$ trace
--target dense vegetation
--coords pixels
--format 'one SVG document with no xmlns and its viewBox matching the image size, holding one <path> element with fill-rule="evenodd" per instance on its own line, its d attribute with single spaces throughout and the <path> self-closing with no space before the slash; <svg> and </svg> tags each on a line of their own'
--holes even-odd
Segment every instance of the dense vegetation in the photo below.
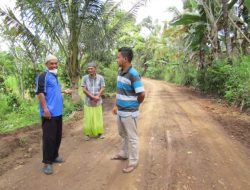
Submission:
<svg viewBox="0 0 250 190">
<path fill-rule="evenodd" d="M 230 1 L 208 0 L 204 1 L 196 0 L 186 0 L 184 3 L 184 12 L 180 13 L 174 7 L 170 10 L 175 14 L 175 18 L 169 23 L 165 24 L 163 32 L 160 36 L 155 35 L 151 35 L 148 42 L 150 48 L 154 48 L 153 43 L 157 42 L 157 48 L 152 50 L 153 54 L 152 58 L 147 62 L 149 66 L 147 70 L 146 76 L 152 77 L 158 79 L 164 79 L 173 82 L 186 85 L 191 85 L 200 90 L 206 92 L 225 98 L 229 103 L 237 106 L 244 110 L 250 107 L 250 64 L 249 47 L 250 41 L 249 26 L 250 22 L 249 18 L 250 0 L 236 0 Z"/>
<path fill-rule="evenodd" d="M 145 1 L 140 1 L 132 7 L 128 13 L 119 8 L 120 3 L 115 3 L 110 0 L 103 1 L 97 0 L 86 1 L 82 0 L 72 1 L 53 1 L 37 0 L 33 1 L 25 0 L 16 0 L 16 9 L 0 9 L 1 36 L 9 45 L 9 51 L 0 53 L 0 132 L 9 131 L 19 127 L 23 127 L 40 121 L 37 102 L 35 95 L 35 78 L 38 73 L 44 70 L 44 58 L 49 53 L 55 54 L 60 58 L 59 73 L 59 78 L 64 87 L 71 87 L 74 91 L 72 98 L 64 94 L 64 116 L 68 115 L 73 111 L 82 107 L 83 95 L 80 86 L 82 75 L 86 74 L 85 64 L 94 59 L 98 64 L 98 72 L 104 75 L 106 84 L 106 93 L 114 92 L 116 83 L 117 66 L 116 61 L 116 55 L 118 47 L 127 46 L 132 47 L 135 53 L 135 58 L 133 63 L 144 76 L 156 79 L 160 79 L 186 85 L 190 85 L 205 92 L 215 94 L 244 110 L 250 107 L 250 83 L 249 28 L 249 18 L 250 0 L 234 0 L 230 1 L 224 0 L 184 0 L 184 12 L 179 12 L 174 7 L 169 10 L 176 16 L 171 22 L 165 22 L 164 26 L 148 17 L 137 25 L 135 21 L 136 11 Z"/>
</svg>

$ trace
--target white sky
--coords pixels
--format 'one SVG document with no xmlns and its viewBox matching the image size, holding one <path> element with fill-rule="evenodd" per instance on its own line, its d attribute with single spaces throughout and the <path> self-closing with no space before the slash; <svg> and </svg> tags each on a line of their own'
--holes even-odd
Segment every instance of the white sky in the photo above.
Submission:
<svg viewBox="0 0 250 190">
<path fill-rule="evenodd" d="M 12 7 L 10 8 L 14 7 L 15 3 L 15 0 L 0 0 L 0 7 L 2 8 L 6 6 L 8 7 Z"/>
<path fill-rule="evenodd" d="M 148 0 L 148 1 L 145 6 L 140 7 L 138 12 L 137 15 L 137 22 L 143 21 L 141 20 L 146 17 L 151 16 L 155 22 L 156 18 L 160 23 L 163 21 L 169 21 L 173 18 L 171 13 L 168 11 L 167 11 L 169 7 L 175 7 L 180 11 L 184 10 L 183 9 L 183 0 Z M 123 0 L 122 8 L 126 9 L 124 10 L 128 10 L 132 7 L 132 3 L 136 2 L 138 0 Z M 119 0 L 113 0 L 116 1 L 121 1 Z"/>
</svg>

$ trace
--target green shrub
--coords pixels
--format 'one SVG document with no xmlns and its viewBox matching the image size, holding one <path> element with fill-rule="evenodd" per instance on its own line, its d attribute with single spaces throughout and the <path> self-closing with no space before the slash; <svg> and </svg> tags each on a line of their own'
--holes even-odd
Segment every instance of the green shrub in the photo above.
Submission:
<svg viewBox="0 0 250 190">
<path fill-rule="evenodd" d="M 21 98 L 17 95 L 11 91 L 11 92 L 8 93 L 7 100 L 8 107 L 12 109 L 13 111 L 19 108 L 21 104 Z"/>
<path fill-rule="evenodd" d="M 208 83 L 205 85 L 209 88 L 207 90 L 210 92 L 215 93 L 221 96 L 222 96 L 225 94 L 226 88 L 226 81 L 229 79 L 232 68 L 233 67 L 229 64 L 228 64 L 227 60 L 217 60 L 216 62 L 212 64 L 207 66 L 207 69 L 205 75 L 205 83 Z"/>
<path fill-rule="evenodd" d="M 6 91 L 5 81 L 5 77 L 2 75 L 4 74 L 0 74 L 0 93 L 2 93 Z"/>
<path fill-rule="evenodd" d="M 233 103 L 239 106 L 244 107 L 250 107 L 250 56 L 240 56 L 232 59 L 229 63 L 227 59 L 220 59 L 216 61 L 210 65 L 205 65 L 205 67 L 201 69 L 197 70 L 195 65 L 189 64 L 179 64 L 171 63 L 173 64 L 168 64 L 165 70 L 165 79 L 168 81 L 181 84 L 190 85 L 190 84 L 205 92 L 213 93 L 225 98 L 229 103 Z"/>
<path fill-rule="evenodd" d="M 196 65 L 192 64 L 180 64 L 182 65 L 174 64 L 168 64 L 168 66 L 166 68 L 165 76 L 165 80 L 179 84 L 190 85 L 196 85 L 196 81 L 197 75 Z"/>
<path fill-rule="evenodd" d="M 18 108 L 9 110 L 8 111 L 4 116 L 4 118 L 1 117 L 0 132 L 12 131 L 12 130 L 30 125 L 36 123 L 40 122 L 39 110 L 38 109 L 38 104 L 35 98 L 31 100 L 24 100 L 20 101 L 20 105 Z"/>
<path fill-rule="evenodd" d="M 114 92 L 116 89 L 116 82 L 117 78 L 118 68 L 117 64 L 113 63 L 108 67 L 103 69 L 105 84 L 106 85 L 105 88 L 105 92 L 110 93 L 110 92 Z"/>
<path fill-rule="evenodd" d="M 28 92 L 29 96 L 33 98 L 34 97 L 35 97 L 36 81 L 37 74 L 31 66 L 28 66 L 23 72 L 23 81 L 25 90 Z"/>
<path fill-rule="evenodd" d="M 205 75 L 206 77 L 207 68 L 205 67 L 203 68 L 198 70 L 197 75 L 196 82 L 197 80 L 196 87 L 202 91 L 208 91 L 209 87 L 208 87 L 209 85 L 207 81 L 206 82 L 206 78 Z"/>
<path fill-rule="evenodd" d="M 63 115 L 63 117 L 67 117 L 73 112 L 77 110 L 82 110 L 84 103 L 83 99 L 81 98 L 77 103 L 73 103 L 71 97 L 72 96 L 66 95 L 65 94 L 64 99 Z"/>
<path fill-rule="evenodd" d="M 3 94 L 0 93 L 0 106 L 1 104 L 0 109 L 0 114 L 1 112 L 0 117 L 0 122 L 1 124 L 6 117 L 6 113 L 7 115 L 10 110 L 11 110 L 8 105 L 7 100 L 7 96 Z"/>
<path fill-rule="evenodd" d="M 229 77 L 225 84 L 225 93 L 224 97 L 225 97 L 227 101 L 234 103 L 238 105 L 245 106 L 249 107 L 250 105 L 250 56 L 243 56 L 238 58 L 233 59 L 232 69 Z"/>
<path fill-rule="evenodd" d="M 164 79 L 164 72 L 163 72 L 165 68 L 165 64 L 164 66 L 159 60 L 152 60 L 147 62 L 148 67 L 144 75 L 147 77 L 155 79 Z"/>
</svg>

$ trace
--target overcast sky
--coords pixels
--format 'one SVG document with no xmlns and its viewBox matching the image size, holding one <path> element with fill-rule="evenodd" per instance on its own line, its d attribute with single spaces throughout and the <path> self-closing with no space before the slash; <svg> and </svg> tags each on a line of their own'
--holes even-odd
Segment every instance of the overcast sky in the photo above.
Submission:
<svg viewBox="0 0 250 190">
<path fill-rule="evenodd" d="M 148 0 L 146 6 L 141 6 L 137 14 L 137 22 L 140 22 L 142 19 L 148 17 L 146 16 L 151 16 L 154 20 L 158 19 L 160 22 L 166 20 L 171 20 L 172 16 L 173 15 L 166 10 L 170 7 L 171 7 L 175 6 L 177 9 L 181 11 L 183 5 L 182 0 Z M 139 1 L 137 0 L 123 0 L 122 6 L 125 10 L 129 10 L 134 2 Z M 5 5 L 12 7 L 14 6 L 14 4 L 15 0 L 0 0 L 0 7 L 2 7 Z M 113 0 L 116 1 L 121 1 L 119 0 Z"/>
<path fill-rule="evenodd" d="M 15 0 L 0 0 L 0 6 L 1 8 L 6 6 L 7 5 L 9 7 L 14 7 L 15 3 Z"/>
<path fill-rule="evenodd" d="M 167 20 L 169 20 L 168 21 L 172 19 L 172 14 L 168 11 L 167 11 L 169 7 L 175 7 L 180 11 L 182 11 L 183 7 L 183 5 L 182 0 L 148 0 L 146 6 L 141 6 L 137 14 L 137 22 L 143 21 L 141 20 L 146 17 L 151 16 L 155 21 L 156 19 L 160 22 Z M 124 3 L 122 3 L 122 8 L 126 9 L 124 10 L 128 10 L 132 7 L 132 3 L 138 1 L 136 0 L 124 0 Z M 118 1 L 120 0 L 116 0 L 114 1 Z"/>
</svg>

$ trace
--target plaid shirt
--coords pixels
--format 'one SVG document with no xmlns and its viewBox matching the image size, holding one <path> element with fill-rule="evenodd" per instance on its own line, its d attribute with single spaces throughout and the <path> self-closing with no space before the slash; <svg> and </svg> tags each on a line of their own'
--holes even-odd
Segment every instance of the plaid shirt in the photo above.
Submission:
<svg viewBox="0 0 250 190">
<path fill-rule="evenodd" d="M 99 94 L 99 90 L 100 91 L 102 87 L 105 87 L 104 77 L 98 74 L 94 77 L 89 76 L 91 75 L 87 75 L 83 76 L 82 81 L 81 87 L 86 87 L 89 92 L 93 95 L 95 96 Z M 85 104 L 89 106 L 91 106 L 91 99 L 87 96 L 85 96 Z M 96 105 L 98 105 L 102 104 L 102 99 L 100 99 L 97 103 Z"/>
</svg>

